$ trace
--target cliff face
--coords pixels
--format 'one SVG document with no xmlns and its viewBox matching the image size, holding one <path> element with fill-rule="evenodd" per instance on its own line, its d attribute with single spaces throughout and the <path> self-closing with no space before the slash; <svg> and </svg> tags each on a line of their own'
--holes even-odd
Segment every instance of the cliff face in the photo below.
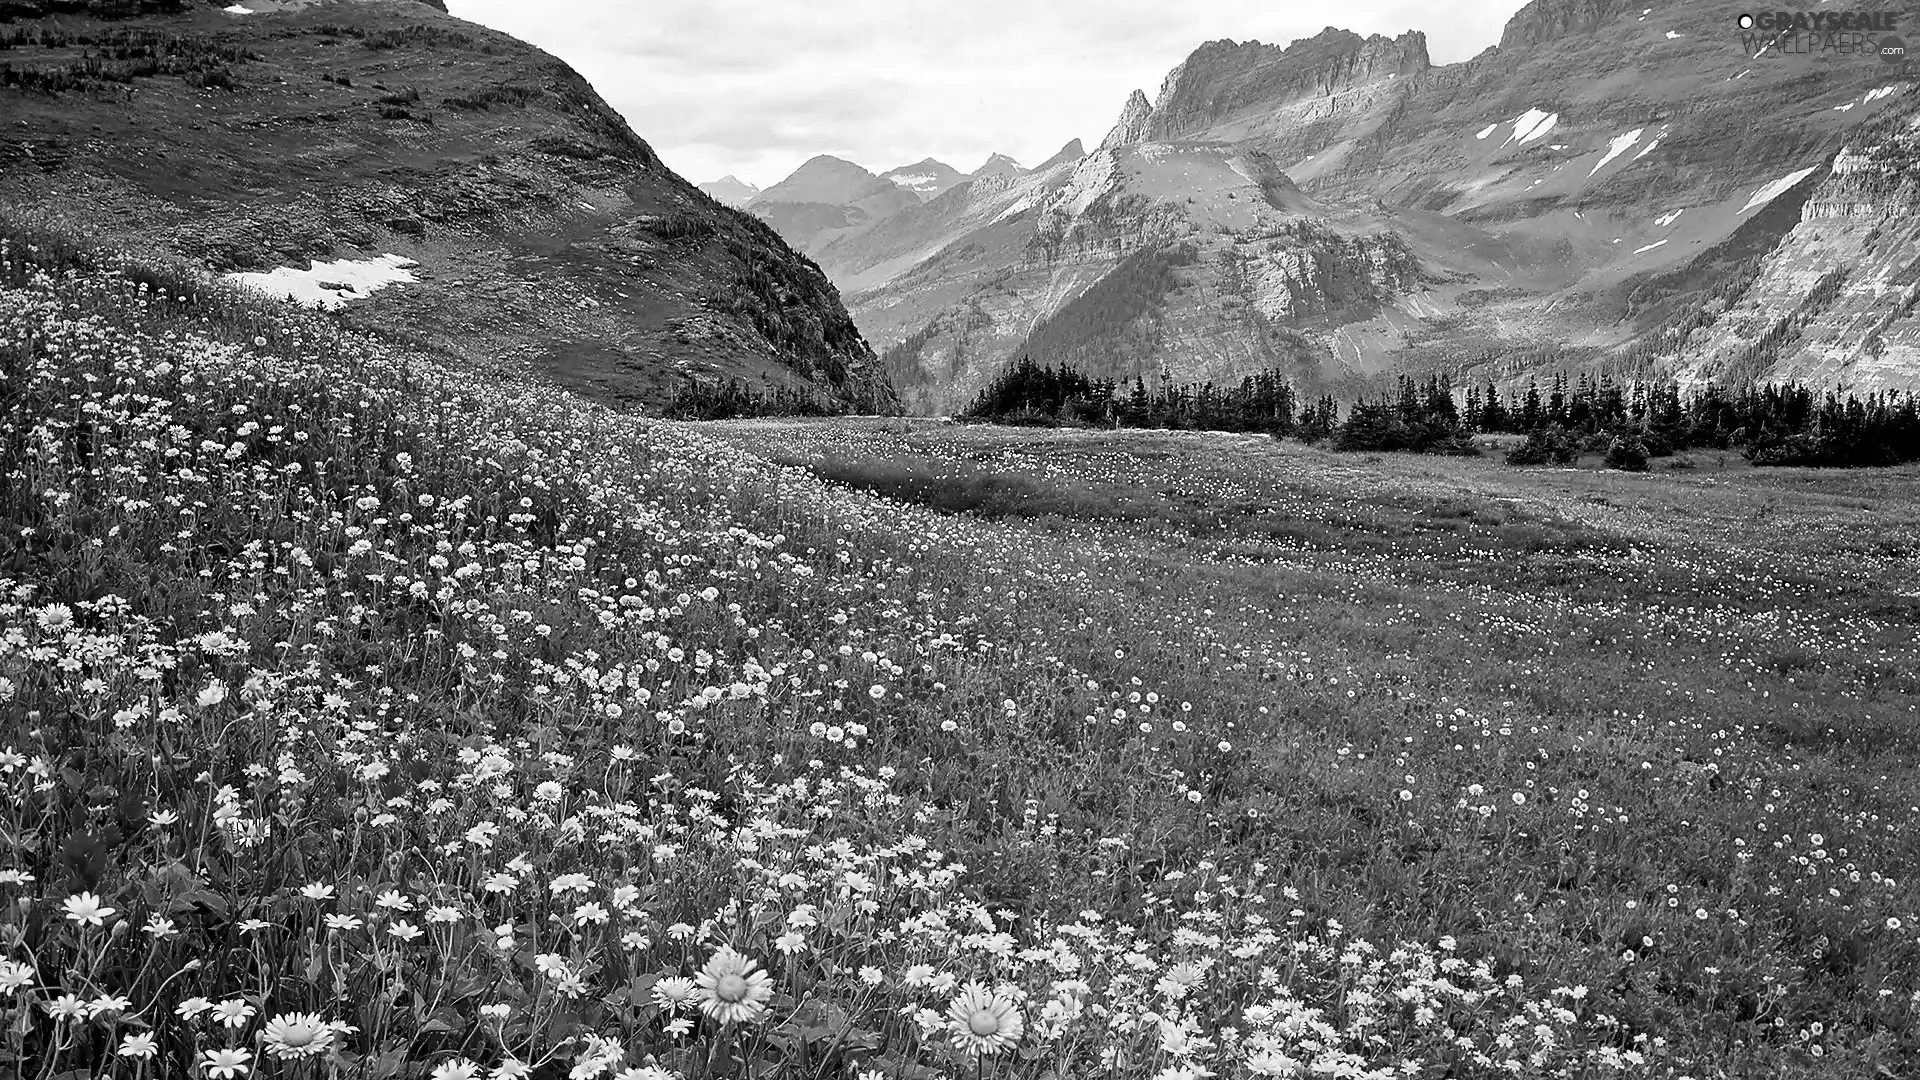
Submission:
<svg viewBox="0 0 1920 1080">
<path fill-rule="evenodd" d="M 1813 385 L 1863 391 L 1894 388 L 1920 391 L 1920 111 L 1864 130 L 1833 162 L 1829 175 L 1815 187 L 1803 206 L 1800 220 L 1767 257 L 1751 287 L 1688 338 L 1667 361 L 1690 383 L 1800 380 Z"/>
<path fill-rule="evenodd" d="M 1330 98 L 1357 87 L 1425 73 L 1430 66 L 1424 33 L 1410 32 L 1392 40 L 1378 35 L 1367 38 L 1330 27 L 1320 35 L 1281 47 L 1252 42 L 1215 41 L 1204 44 L 1168 74 L 1142 128 L 1141 137 L 1130 141 L 1175 141 L 1203 132 L 1222 119 L 1247 108 L 1281 108 L 1303 100 Z"/>
<path fill-rule="evenodd" d="M 1134 90 L 1126 103 L 1116 123 L 1101 143 L 1101 149 L 1110 149 L 1136 144 L 1146 139 L 1154 108 L 1142 90 Z"/>
<path fill-rule="evenodd" d="M 1500 47 L 1508 50 L 1535 45 L 1571 35 L 1593 33 L 1611 20 L 1645 8 L 1644 4 L 1636 5 L 1636 0 L 1535 0 L 1514 15 L 1504 27 Z"/>
<path fill-rule="evenodd" d="M 803 381 L 865 408 L 891 400 L 872 354 L 825 275 L 764 224 L 715 202 L 665 168 L 647 144 L 564 63 L 516 39 L 451 17 L 421 0 L 361 0 L 352 4 L 277 5 L 242 14 L 208 3 L 82 3 L 50 0 L 0 9 L 10 46 L 0 51 L 0 202 L 65 221 L 106 241 L 167 249 L 221 271 L 308 270 L 309 260 L 362 260 L 390 252 L 414 261 L 417 282 L 389 287 L 345 307 L 342 317 L 429 343 L 483 366 L 529 367 L 607 399 L 643 405 L 662 401 L 682 376 L 740 377 L 756 383 Z M 80 61 L 83 52 L 131 59 Z"/>
</svg>

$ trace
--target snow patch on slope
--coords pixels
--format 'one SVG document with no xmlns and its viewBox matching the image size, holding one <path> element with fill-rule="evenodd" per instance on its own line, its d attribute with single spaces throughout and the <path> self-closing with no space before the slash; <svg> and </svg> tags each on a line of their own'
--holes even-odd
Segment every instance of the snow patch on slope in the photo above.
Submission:
<svg viewBox="0 0 1920 1080">
<path fill-rule="evenodd" d="M 1817 165 L 1789 174 L 1755 191 L 1740 212 L 1744 213 L 1769 202 L 1783 194 L 1817 170 Z"/>
<path fill-rule="evenodd" d="M 1664 239 L 1637 249 L 1632 253 L 1636 255 L 1650 251 L 1665 245 L 1670 241 Z"/>
<path fill-rule="evenodd" d="M 1593 176 L 1602 168 L 1636 144 L 1644 132 L 1644 127 L 1624 134 L 1611 140 L 1608 151 L 1592 169 L 1589 173 L 1589 177 Z"/>
<path fill-rule="evenodd" d="M 1521 145 L 1547 135 L 1557 124 L 1559 117 L 1557 113 L 1548 113 L 1536 108 L 1528 110 L 1513 121 L 1512 133 L 1502 146 L 1517 142 Z"/>
<path fill-rule="evenodd" d="M 1656 219 L 1656 225 L 1663 228 L 1668 226 L 1680 216 L 1684 213 L 1684 209 L 1673 211 Z"/>
<path fill-rule="evenodd" d="M 930 192 L 936 189 L 940 182 L 938 177 L 927 174 L 909 174 L 907 175 L 897 175 L 890 178 L 896 185 L 901 186 L 922 194 Z"/>
<path fill-rule="evenodd" d="M 1497 124 L 1490 124 L 1476 134 L 1476 139 L 1483 140 L 1487 138 L 1500 126 Z"/>
<path fill-rule="evenodd" d="M 391 253 L 369 260 L 314 261 L 306 271 L 282 266 L 266 273 L 244 272 L 225 275 L 229 280 L 277 298 L 289 299 L 304 306 L 337 309 L 352 299 L 364 299 L 377 290 L 392 284 L 417 282 L 418 278 L 407 268 L 416 265 L 414 260 Z"/>
</svg>

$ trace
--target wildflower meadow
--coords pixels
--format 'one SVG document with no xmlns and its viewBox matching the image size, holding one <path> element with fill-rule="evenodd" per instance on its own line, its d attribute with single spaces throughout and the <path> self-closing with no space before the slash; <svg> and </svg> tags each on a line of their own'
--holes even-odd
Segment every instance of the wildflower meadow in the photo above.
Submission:
<svg viewBox="0 0 1920 1080">
<path fill-rule="evenodd" d="M 1359 458 L 1260 438 L 1189 433 L 1004 431 L 861 419 L 677 423 L 612 410 L 523 374 L 473 371 L 296 309 L 16 229 L 0 248 L 0 1072 L 36 1080 L 934 1078 L 1902 1077 L 1920 1074 L 1920 642 L 1920 472 L 1717 468 L 1626 476 L 1450 459 Z"/>
</svg>

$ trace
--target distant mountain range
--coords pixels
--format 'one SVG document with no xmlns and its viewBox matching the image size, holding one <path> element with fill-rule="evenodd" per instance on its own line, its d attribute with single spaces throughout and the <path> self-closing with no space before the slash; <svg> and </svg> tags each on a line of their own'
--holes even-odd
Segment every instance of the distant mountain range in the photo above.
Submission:
<svg viewBox="0 0 1920 1080">
<path fill-rule="evenodd" d="M 1433 65 L 1422 33 L 1368 37 L 1333 29 L 1286 46 L 1220 40 L 1203 44 L 1169 73 L 1154 96 L 1135 90 L 1092 154 L 1075 143 L 1031 171 L 997 157 L 959 183 L 927 161 L 878 177 L 842 161 L 835 169 L 857 193 L 777 184 L 750 205 L 830 275 L 912 406 L 941 413 L 964 403 L 1008 360 L 1023 353 L 1117 378 L 1235 381 L 1256 369 L 1280 367 L 1302 388 L 1363 388 L 1402 371 L 1511 383 L 1550 367 L 1676 377 L 1691 384 L 1797 378 L 1856 389 L 1920 386 L 1920 178 L 1912 149 L 1920 102 L 1911 71 L 1871 56 L 1750 50 L 1736 28 L 1737 0 L 1534 0 L 1511 18 L 1498 45 L 1461 64 Z M 910 201 L 886 192 L 888 181 L 925 177 Z M 796 192 L 837 201 L 795 203 Z"/>
<path fill-rule="evenodd" d="M 781 181 L 738 204 L 775 227 L 791 243 L 810 254 L 845 236 L 855 235 L 895 215 L 933 201 L 955 188 L 978 184 L 1003 187 L 1029 173 L 1011 157 L 995 153 L 971 173 L 964 174 L 933 157 L 877 175 L 852 162 L 830 155 L 814 156 Z M 700 186 L 722 202 L 746 186 L 729 177 Z"/>
<path fill-rule="evenodd" d="M 930 157 L 880 173 L 877 177 L 860 166 L 832 155 L 819 155 L 805 163 L 783 181 L 764 191 L 731 175 L 698 186 L 723 203 L 744 207 L 753 202 L 815 203 L 840 199 L 855 201 L 875 193 L 870 180 L 877 178 L 914 193 L 922 202 L 932 200 L 952 188 L 984 176 L 1010 177 L 1024 175 L 1030 172 L 1011 157 L 996 152 L 971 173 L 962 173 L 952 166 Z M 1069 155 L 1076 159 L 1084 154 L 1076 138 L 1040 168 L 1047 169 Z"/>
</svg>

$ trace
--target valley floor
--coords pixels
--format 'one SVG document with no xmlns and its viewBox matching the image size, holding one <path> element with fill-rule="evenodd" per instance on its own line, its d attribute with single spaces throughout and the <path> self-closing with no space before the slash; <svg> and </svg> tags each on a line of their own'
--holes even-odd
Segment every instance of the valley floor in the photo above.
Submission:
<svg viewBox="0 0 1920 1080">
<path fill-rule="evenodd" d="M 488 382 L 338 331 L 323 317 L 161 302 L 119 277 L 36 278 L 29 258 L 0 251 L 0 500 L 21 538 L 0 549 L 0 842 L 1 1053 L 50 1075 L 365 1076 L 710 1077 L 1901 1076 L 1920 1058 L 1920 469 L 1816 474 L 1716 460 L 1648 474 L 1510 469 L 1496 460 L 1355 456 L 1235 435 L 974 428 L 907 420 L 659 424 L 534 385 Z"/>
</svg>

